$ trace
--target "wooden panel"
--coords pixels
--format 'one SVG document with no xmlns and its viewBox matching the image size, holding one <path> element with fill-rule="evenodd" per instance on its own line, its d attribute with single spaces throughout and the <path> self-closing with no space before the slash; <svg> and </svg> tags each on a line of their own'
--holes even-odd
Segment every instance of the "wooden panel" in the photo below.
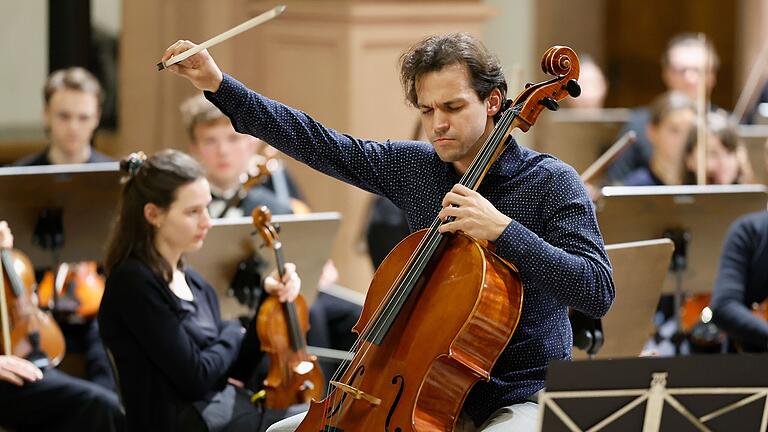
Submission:
<svg viewBox="0 0 768 432">
<path fill-rule="evenodd" d="M 609 1 L 606 5 L 606 33 L 605 46 L 607 63 L 606 70 L 611 86 L 606 102 L 606 106 L 629 107 L 646 104 L 655 96 L 664 90 L 660 69 L 660 59 L 670 38 L 681 32 L 703 32 L 713 43 L 720 57 L 721 63 L 712 97 L 714 103 L 729 110 L 733 108 L 735 101 L 733 82 L 736 27 L 736 3 L 711 0 L 682 0 L 678 1 L 650 0 L 645 2 Z"/>
</svg>

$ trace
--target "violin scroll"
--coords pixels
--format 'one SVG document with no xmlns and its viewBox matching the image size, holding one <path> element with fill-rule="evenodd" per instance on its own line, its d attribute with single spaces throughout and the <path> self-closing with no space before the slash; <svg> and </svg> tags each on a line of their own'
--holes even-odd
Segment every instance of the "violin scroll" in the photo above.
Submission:
<svg viewBox="0 0 768 432">
<path fill-rule="evenodd" d="M 267 247 L 273 248 L 275 244 L 279 242 L 278 229 L 271 222 L 272 215 L 271 212 L 267 206 L 262 206 L 255 208 L 252 212 L 252 218 L 254 226 L 256 227 Z"/>
</svg>

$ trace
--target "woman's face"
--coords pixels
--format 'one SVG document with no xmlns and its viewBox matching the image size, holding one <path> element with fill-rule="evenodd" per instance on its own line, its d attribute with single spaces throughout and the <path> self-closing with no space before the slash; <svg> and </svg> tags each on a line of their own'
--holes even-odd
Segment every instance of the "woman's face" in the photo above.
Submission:
<svg viewBox="0 0 768 432">
<path fill-rule="evenodd" d="M 736 183 L 740 173 L 737 151 L 729 151 L 723 144 L 719 137 L 713 134 L 709 134 L 707 140 L 707 184 L 716 184 L 723 185 Z M 695 174 L 698 166 L 697 159 L 698 146 L 692 151 L 686 158 L 686 165 L 689 170 Z"/>
<path fill-rule="evenodd" d="M 191 252 L 201 248 L 207 232 L 211 225 L 207 207 L 211 200 L 210 190 L 208 182 L 205 177 L 177 188 L 176 198 L 166 210 L 158 210 L 157 216 L 150 221 L 157 229 L 155 239 L 156 244 L 162 244 L 167 249 L 182 253 Z"/>
<path fill-rule="evenodd" d="M 653 145 L 654 157 L 659 157 L 665 160 L 676 159 L 680 161 L 680 166 L 682 166 L 686 143 L 689 132 L 694 123 L 695 115 L 693 111 L 687 108 L 669 112 L 665 115 L 657 125 L 649 124 L 647 130 L 649 139 Z"/>
</svg>

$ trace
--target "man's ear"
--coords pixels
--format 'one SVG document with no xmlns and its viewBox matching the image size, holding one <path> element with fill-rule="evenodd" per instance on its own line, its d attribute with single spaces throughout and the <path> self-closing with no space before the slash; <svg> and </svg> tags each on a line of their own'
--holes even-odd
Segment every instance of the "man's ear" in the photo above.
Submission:
<svg viewBox="0 0 768 432">
<path fill-rule="evenodd" d="M 144 211 L 144 216 L 148 223 L 153 226 L 159 228 L 162 222 L 164 211 L 153 203 L 146 203 L 143 209 Z"/>
<path fill-rule="evenodd" d="M 500 90 L 498 88 L 494 88 L 491 92 L 489 96 L 485 99 L 486 105 L 487 115 L 490 117 L 497 114 L 501 108 L 503 100 Z"/>
</svg>

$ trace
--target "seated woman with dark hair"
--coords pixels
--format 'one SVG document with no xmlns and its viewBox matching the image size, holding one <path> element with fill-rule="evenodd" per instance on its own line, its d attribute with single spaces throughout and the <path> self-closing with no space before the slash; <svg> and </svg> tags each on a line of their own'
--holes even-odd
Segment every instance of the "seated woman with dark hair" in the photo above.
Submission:
<svg viewBox="0 0 768 432">
<path fill-rule="evenodd" d="M 730 121 L 725 111 L 719 110 L 708 113 L 706 125 L 707 134 L 706 138 L 707 158 L 706 183 L 719 185 L 752 183 L 754 176 L 746 154 L 746 149 L 740 144 L 738 134 L 737 125 Z M 696 184 L 698 141 L 698 132 L 697 128 L 691 128 L 686 145 L 685 164 L 687 171 L 685 184 Z"/>
<path fill-rule="evenodd" d="M 120 211 L 105 262 L 108 277 L 99 315 L 103 339 L 114 357 L 130 430 L 203 430 L 252 431 L 266 428 L 273 421 L 265 418 L 279 413 L 263 413 L 240 388 L 261 357 L 260 344 L 253 325 L 246 331 L 238 322 L 221 320 L 216 292 L 200 275 L 184 265 L 183 254 L 200 248 L 211 225 L 207 207 L 211 199 L 210 189 L 203 170 L 193 158 L 179 151 L 165 150 L 144 161 L 135 155 L 120 165 L 131 174 L 122 191 Z M 265 280 L 265 291 L 278 295 L 282 301 L 292 301 L 299 292 L 300 282 L 293 265 L 286 265 L 286 278 L 279 284 L 272 275 Z"/>
<path fill-rule="evenodd" d="M 694 125 L 695 115 L 695 105 L 685 94 L 677 92 L 667 92 L 656 98 L 650 106 L 650 118 L 646 132 L 653 149 L 653 153 L 648 165 L 634 170 L 627 175 L 623 182 L 627 186 L 645 186 L 678 185 L 683 184 L 685 180 L 684 159 L 686 144 L 690 129 Z"/>
</svg>

